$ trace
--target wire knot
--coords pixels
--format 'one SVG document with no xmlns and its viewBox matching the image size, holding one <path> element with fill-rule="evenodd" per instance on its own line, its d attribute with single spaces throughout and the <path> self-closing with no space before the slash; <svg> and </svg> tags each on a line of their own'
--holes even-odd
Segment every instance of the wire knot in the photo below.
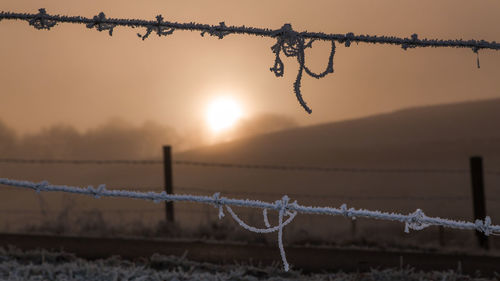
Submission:
<svg viewBox="0 0 500 281">
<path fill-rule="evenodd" d="M 36 183 L 33 188 L 34 188 L 35 192 L 39 194 L 40 192 L 45 190 L 45 187 L 49 185 L 50 184 L 46 181 L 41 181 L 43 182 Z"/>
<path fill-rule="evenodd" d="M 218 218 L 221 219 L 225 216 L 223 209 L 223 196 L 221 199 L 219 191 L 213 194 L 214 204 L 213 202 L 214 207 L 218 208 Z"/>
<path fill-rule="evenodd" d="M 146 29 L 146 32 L 143 36 L 139 33 L 137 33 L 138 37 L 141 37 L 143 41 L 144 40 L 149 37 L 149 36 L 154 30 L 159 37 L 171 35 L 175 30 L 175 29 L 176 28 L 163 26 L 165 23 L 162 16 L 158 14 L 156 18 L 157 22 L 153 25 L 148 25 Z"/>
<path fill-rule="evenodd" d="M 475 226 L 477 230 L 482 232 L 487 236 L 488 236 L 493 233 L 491 218 L 488 216 L 486 216 L 484 220 L 479 220 L 479 219 L 475 221 Z"/>
<path fill-rule="evenodd" d="M 34 16 L 30 21 L 29 19 L 29 25 L 33 26 L 37 29 L 46 29 L 48 30 L 57 24 L 57 20 L 51 20 L 49 15 L 47 15 L 46 11 L 44 8 L 40 8 L 42 9 L 39 9 L 39 13 L 35 15 Z"/>
<path fill-rule="evenodd" d="M 87 24 L 86 27 L 90 29 L 94 28 L 94 27 L 99 31 L 109 30 L 109 35 L 112 36 L 113 30 L 115 26 L 116 28 L 116 24 L 109 23 L 105 22 L 107 21 L 105 14 L 101 11 L 98 15 L 93 17 L 93 21 Z"/>
<path fill-rule="evenodd" d="M 228 28 L 225 24 L 225 22 L 221 22 L 220 21 L 219 26 L 212 26 L 207 30 L 202 31 L 200 35 L 203 37 L 206 34 L 204 33 L 208 33 L 209 35 L 218 37 L 219 39 L 223 39 L 223 38 L 231 33 L 231 31 L 228 31 L 227 28 Z"/>
<path fill-rule="evenodd" d="M 277 43 L 271 47 L 272 52 L 276 54 L 274 66 L 269 69 L 274 73 L 276 77 L 282 77 L 284 73 L 284 65 L 280 57 L 281 50 L 283 51 L 287 57 L 294 57 L 298 55 L 299 49 L 298 49 L 300 44 L 299 41 L 303 42 L 304 39 L 300 37 L 298 32 L 294 31 L 291 26 L 291 24 L 284 24 L 281 29 L 277 30 L 273 33 L 273 36 L 277 37 Z"/>
<path fill-rule="evenodd" d="M 417 230 L 421 230 L 429 226 L 429 224 L 424 223 L 423 220 L 426 216 L 425 215 L 421 209 L 417 209 L 416 211 L 408 215 L 407 219 L 405 223 L 405 232 L 409 234 L 409 229 Z"/>
<path fill-rule="evenodd" d="M 276 77 L 282 77 L 284 74 L 284 65 L 280 55 L 283 51 L 286 57 L 296 57 L 299 65 L 299 70 L 294 85 L 294 93 L 301 106 L 310 114 L 312 111 L 307 105 L 305 101 L 303 100 L 300 88 L 302 76 L 304 71 L 310 76 L 318 79 L 323 77 L 330 73 L 334 73 L 333 66 L 333 59 L 335 51 L 335 43 L 332 39 L 331 43 L 332 45 L 328 64 L 325 71 L 319 74 L 312 72 L 305 64 L 305 49 L 311 48 L 315 39 L 311 39 L 307 42 L 302 34 L 293 30 L 290 24 L 285 24 L 282 28 L 273 32 L 272 36 L 277 38 L 277 42 L 270 48 L 275 55 L 275 61 L 273 66 L 269 70 L 274 73 Z"/>
</svg>

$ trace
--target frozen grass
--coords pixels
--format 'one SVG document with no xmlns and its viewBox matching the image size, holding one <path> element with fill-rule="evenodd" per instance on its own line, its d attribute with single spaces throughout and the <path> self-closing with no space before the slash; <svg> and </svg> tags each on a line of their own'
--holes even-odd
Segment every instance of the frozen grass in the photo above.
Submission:
<svg viewBox="0 0 500 281">
<path fill-rule="evenodd" d="M 23 252 L 13 248 L 5 249 L 0 249 L 0 279 L 12 281 L 29 280 L 63 280 L 67 281 L 78 280 L 139 280 L 143 281 L 156 280 L 304 280 L 356 280 L 360 281 L 369 280 L 393 281 L 400 280 L 444 280 L 448 281 L 469 280 L 499 280 L 500 276 L 489 278 L 483 278 L 464 275 L 455 271 L 425 272 L 416 271 L 410 268 L 379 270 L 374 269 L 368 272 L 360 273 L 334 273 L 306 274 L 292 269 L 288 272 L 281 271 L 280 265 L 264 267 L 257 267 L 250 264 L 244 265 L 219 265 L 189 261 L 183 257 L 178 257 L 155 255 L 148 259 L 143 259 L 135 261 L 129 261 L 114 257 L 103 260 L 91 261 L 84 260 L 67 253 L 57 252 L 35 251 Z"/>
</svg>

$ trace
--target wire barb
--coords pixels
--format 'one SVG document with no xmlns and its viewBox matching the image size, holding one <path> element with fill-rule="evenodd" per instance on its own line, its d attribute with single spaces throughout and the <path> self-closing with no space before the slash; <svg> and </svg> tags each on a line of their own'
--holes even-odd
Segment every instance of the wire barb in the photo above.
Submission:
<svg viewBox="0 0 500 281">
<path fill-rule="evenodd" d="M 401 45 L 402 49 L 406 51 L 409 48 L 416 48 L 418 46 L 417 44 L 419 40 L 418 38 L 418 34 L 412 34 L 411 37 L 412 38 L 408 40 Z"/>
<path fill-rule="evenodd" d="M 88 186 L 87 189 L 94 197 L 94 198 L 99 199 L 106 190 L 106 188 L 104 184 L 100 184 L 102 185 L 99 185 L 97 189 L 96 189 L 91 185 Z"/>
<path fill-rule="evenodd" d="M 47 14 L 45 9 L 44 8 L 40 8 L 38 14 L 34 15 L 32 19 L 29 20 L 29 25 L 33 26 L 37 29 L 44 29 L 49 30 L 57 24 L 57 20 L 50 20 L 50 18 Z"/>
<path fill-rule="evenodd" d="M 33 186 L 33 188 L 36 192 L 37 193 L 39 194 L 41 191 L 45 191 L 45 187 L 49 185 L 50 184 L 46 181 L 41 181 L 43 182 L 37 183 Z"/>
<path fill-rule="evenodd" d="M 221 22 L 220 21 L 219 26 L 210 26 L 208 30 L 203 30 L 200 35 L 203 37 L 204 37 L 205 33 L 208 33 L 209 35 L 219 37 L 217 38 L 222 39 L 233 32 L 227 30 L 226 31 L 227 27 L 225 24 L 225 22 Z"/>
<path fill-rule="evenodd" d="M 347 218 L 351 218 L 352 220 L 356 220 L 356 218 L 353 214 L 354 208 L 347 209 L 347 205 L 346 204 L 342 204 L 340 208 L 341 211 L 343 216 L 345 216 Z"/>
<path fill-rule="evenodd" d="M 491 218 L 488 216 L 486 216 L 484 220 L 485 221 L 480 220 L 476 220 L 475 223 L 476 229 L 484 233 L 484 235 L 488 236 L 492 234 L 496 235 L 496 233 L 494 233 L 492 226 Z"/>
<path fill-rule="evenodd" d="M 113 30 L 116 26 L 116 24 L 108 23 L 105 14 L 101 11 L 99 14 L 93 17 L 93 21 L 87 24 L 86 27 L 90 29 L 96 28 L 99 32 L 107 30 L 109 31 L 109 35 L 112 36 Z"/>
<path fill-rule="evenodd" d="M 138 37 L 142 38 L 142 40 L 144 40 L 149 37 L 150 33 L 151 34 L 154 30 L 158 36 L 158 37 L 171 35 L 175 30 L 174 28 L 168 27 L 163 26 L 165 23 L 162 16 L 160 15 L 159 14 L 156 18 L 157 20 L 156 24 L 153 25 L 153 24 L 146 27 L 146 32 L 143 36 L 139 33 L 137 33 Z"/>
<path fill-rule="evenodd" d="M 425 223 L 424 220 L 426 217 L 422 210 L 421 209 L 417 209 L 416 211 L 408 215 L 406 220 L 405 223 L 405 233 L 409 233 L 409 229 L 416 230 L 421 230 L 429 226 L 429 224 Z"/>
<path fill-rule="evenodd" d="M 222 219 L 225 215 L 223 209 L 223 198 L 220 197 L 220 192 L 215 192 L 217 193 L 214 193 L 212 197 L 213 197 L 214 201 L 214 207 L 218 208 L 218 216 L 219 220 Z"/>
<path fill-rule="evenodd" d="M 104 197 L 118 197 L 148 200 L 191 202 L 216 205 L 219 209 L 219 217 L 222 217 L 221 210 L 224 205 L 233 219 L 243 228 L 256 233 L 270 233 L 278 231 L 278 244 L 285 271 L 289 270 L 289 265 L 287 261 L 283 244 L 283 228 L 292 222 L 298 213 L 329 215 L 335 216 L 339 215 L 368 218 L 405 223 L 405 232 L 409 232 L 409 229 L 421 230 L 431 225 L 443 226 L 448 228 L 477 230 L 482 232 L 486 235 L 500 233 L 500 225 L 492 225 L 491 217 L 486 217 L 484 221 L 478 220 L 474 222 L 457 221 L 435 217 L 428 217 L 419 209 L 408 215 L 361 209 L 347 208 L 345 204 L 339 208 L 327 207 L 316 207 L 299 205 L 296 201 L 290 204 L 288 196 L 284 195 L 281 200 L 277 200 L 273 203 L 255 200 L 243 199 L 223 198 L 217 193 L 212 196 L 203 196 L 172 194 L 149 192 L 142 192 L 123 190 L 107 190 L 103 184 L 96 189 L 91 186 L 84 188 L 61 185 L 51 185 L 46 182 L 37 183 L 28 181 L 23 181 L 0 178 L 0 185 L 32 189 L 36 191 L 52 191 L 94 196 L 95 198 Z M 265 228 L 258 228 L 248 225 L 235 214 L 229 205 L 234 206 L 265 209 L 278 211 L 278 225 L 273 227 L 267 224 Z M 284 222 L 284 216 L 288 217 Z"/>
<path fill-rule="evenodd" d="M 299 65 L 299 68 L 297 76 L 293 86 L 294 92 L 298 101 L 307 113 L 311 114 L 312 110 L 307 105 L 302 96 L 301 89 L 301 82 L 304 69 L 308 75 L 318 79 L 323 77 L 330 73 L 334 73 L 333 66 L 333 59 L 335 52 L 335 43 L 333 39 L 331 42 L 332 46 L 327 66 L 325 71 L 319 74 L 312 72 L 305 64 L 305 49 L 312 47 L 312 43 L 317 39 L 310 39 L 307 43 L 301 34 L 293 30 L 290 24 L 285 24 L 281 29 L 276 31 L 273 36 L 277 37 L 277 43 L 270 48 L 275 55 L 275 61 L 273 66 L 269 70 L 274 73 L 276 77 L 282 77 L 284 74 L 284 64 L 280 57 L 280 53 L 284 53 L 286 57 L 296 57 Z"/>
</svg>

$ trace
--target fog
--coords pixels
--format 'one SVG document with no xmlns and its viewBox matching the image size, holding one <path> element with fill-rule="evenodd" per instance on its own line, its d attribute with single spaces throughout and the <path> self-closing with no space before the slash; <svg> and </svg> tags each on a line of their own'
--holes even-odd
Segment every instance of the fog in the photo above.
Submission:
<svg viewBox="0 0 500 281">
<path fill-rule="evenodd" d="M 113 118 L 96 127 L 81 132 L 72 125 L 64 124 L 58 124 L 42 129 L 35 133 L 22 135 L 0 119 L 0 157 L 10 157 L 64 159 L 142 159 L 159 158 L 162 146 L 168 144 L 173 146 L 174 151 L 181 151 L 209 144 L 206 130 L 201 123 L 199 128 L 189 128 L 184 132 L 180 132 L 172 127 L 151 121 L 147 121 L 140 125 L 136 125 L 118 118 Z M 211 141 L 216 142 L 220 140 L 235 139 L 281 130 L 298 125 L 291 117 L 273 114 L 261 114 L 254 117 L 241 120 L 231 129 Z"/>
</svg>

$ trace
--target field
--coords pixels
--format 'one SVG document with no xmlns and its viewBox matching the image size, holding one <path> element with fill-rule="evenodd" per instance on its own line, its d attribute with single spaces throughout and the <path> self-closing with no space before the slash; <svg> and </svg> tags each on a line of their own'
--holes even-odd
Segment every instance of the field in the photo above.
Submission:
<svg viewBox="0 0 500 281">
<path fill-rule="evenodd" d="M 487 278 L 476 277 L 462 274 L 456 271 L 445 271 L 423 272 L 417 271 L 409 267 L 383 270 L 373 269 L 367 272 L 357 273 L 332 273 L 306 274 L 293 269 L 288 272 L 283 272 L 279 264 L 265 267 L 250 264 L 230 265 L 219 265 L 194 262 L 181 257 L 154 255 L 147 259 L 141 259 L 134 261 L 125 260 L 115 256 L 107 259 L 91 261 L 78 258 L 71 254 L 60 252 L 34 251 L 24 252 L 12 248 L 6 249 L 0 248 L 0 280 L 13 280 L 63 280 L 67 281 L 78 280 L 139 280 L 143 281 L 164 280 L 282 280 L 355 280 L 359 281 L 378 280 L 394 281 L 399 280 L 444 280 L 448 281 L 459 280 L 499 280 L 500 274 Z"/>
</svg>

